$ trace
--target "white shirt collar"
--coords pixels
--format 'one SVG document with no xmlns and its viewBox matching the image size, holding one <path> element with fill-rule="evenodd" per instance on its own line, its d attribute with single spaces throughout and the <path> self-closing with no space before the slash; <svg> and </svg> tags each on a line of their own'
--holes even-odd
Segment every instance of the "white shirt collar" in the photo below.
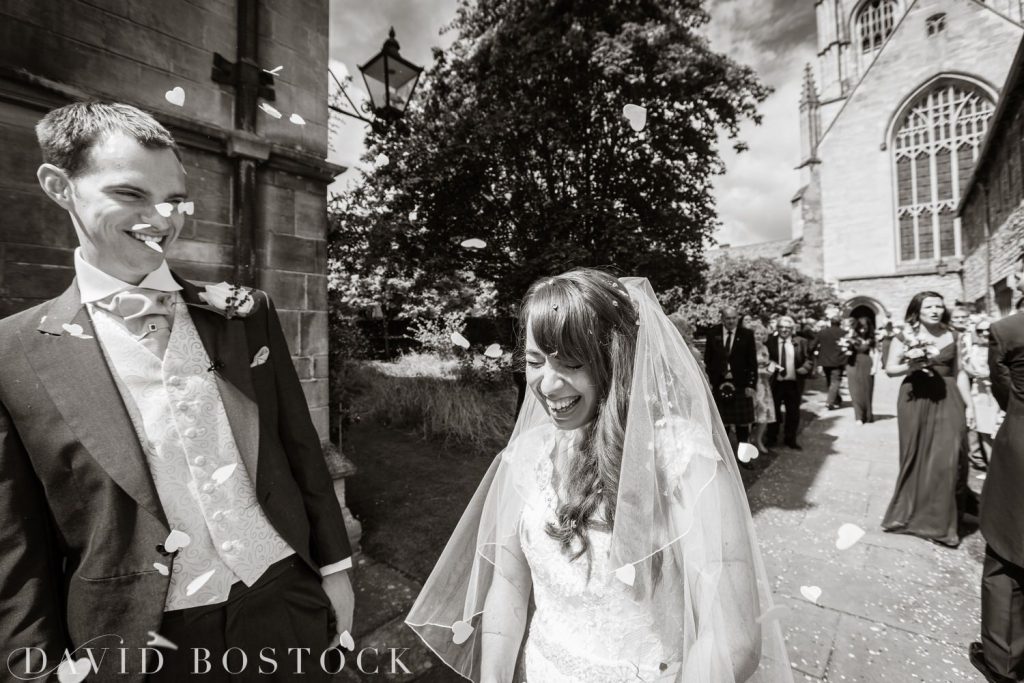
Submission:
<svg viewBox="0 0 1024 683">
<path fill-rule="evenodd" d="M 150 273 L 137 285 L 130 284 L 112 276 L 85 261 L 81 254 L 81 246 L 74 251 L 74 263 L 78 287 L 80 291 L 81 303 L 85 304 L 101 300 L 115 293 L 136 287 L 140 287 L 169 292 L 178 291 L 183 288 L 174 280 L 165 259 L 158 268 Z"/>
</svg>

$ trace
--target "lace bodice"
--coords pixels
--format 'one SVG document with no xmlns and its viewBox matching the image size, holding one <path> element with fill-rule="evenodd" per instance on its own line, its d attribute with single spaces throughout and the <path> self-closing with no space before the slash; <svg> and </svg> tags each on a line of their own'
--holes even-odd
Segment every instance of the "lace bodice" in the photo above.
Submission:
<svg viewBox="0 0 1024 683">
<path fill-rule="evenodd" d="M 635 602 L 631 596 L 632 589 L 617 579 L 609 560 L 610 532 L 591 529 L 588 533 L 590 544 L 590 561 L 584 556 L 571 563 L 558 542 L 546 533 L 545 525 L 556 520 L 557 499 L 552 483 L 553 462 L 545 455 L 534 463 L 536 490 L 524 508 L 520 533 L 520 541 L 531 570 L 536 608 L 526 643 L 526 676 L 529 683 L 557 683 L 561 681 L 615 682 L 658 679 L 666 655 L 651 616 L 642 604 Z"/>
</svg>

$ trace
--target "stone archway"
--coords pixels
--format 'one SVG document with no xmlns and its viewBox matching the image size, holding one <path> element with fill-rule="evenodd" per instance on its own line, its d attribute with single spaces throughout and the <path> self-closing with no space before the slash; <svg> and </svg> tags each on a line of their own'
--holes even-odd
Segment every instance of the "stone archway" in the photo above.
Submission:
<svg viewBox="0 0 1024 683">
<path fill-rule="evenodd" d="M 879 301 L 870 297 L 864 296 L 854 296 L 843 303 L 843 316 L 857 318 L 866 316 L 871 319 L 874 324 L 876 329 L 890 319 L 889 313 Z"/>
</svg>

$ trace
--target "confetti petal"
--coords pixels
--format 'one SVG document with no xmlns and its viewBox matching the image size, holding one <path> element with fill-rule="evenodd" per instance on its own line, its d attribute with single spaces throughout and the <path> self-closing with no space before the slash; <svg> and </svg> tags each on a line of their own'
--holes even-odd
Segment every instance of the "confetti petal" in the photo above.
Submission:
<svg viewBox="0 0 1024 683">
<path fill-rule="evenodd" d="M 306 121 L 297 113 L 292 113 L 289 118 L 290 122 L 296 125 L 306 125 Z"/>
<path fill-rule="evenodd" d="M 233 463 L 221 467 L 214 471 L 211 477 L 212 481 L 217 485 L 221 484 L 232 476 L 237 467 L 237 463 Z"/>
<path fill-rule="evenodd" d="M 737 459 L 744 463 L 749 463 L 752 459 L 756 459 L 758 457 L 759 453 L 756 447 L 748 443 L 742 442 L 738 444 L 737 453 Z"/>
<path fill-rule="evenodd" d="M 275 76 L 279 74 L 283 69 L 283 65 L 279 65 L 271 69 L 264 69 L 265 72 Z"/>
<path fill-rule="evenodd" d="M 189 201 L 187 202 L 180 202 L 177 206 L 177 210 L 179 214 L 188 215 L 194 215 L 194 201 Z"/>
<path fill-rule="evenodd" d="M 162 202 L 155 205 L 154 208 L 158 214 L 162 217 L 167 218 L 171 217 L 175 209 L 174 205 L 168 202 Z"/>
<path fill-rule="evenodd" d="M 169 568 L 163 563 L 156 562 L 152 565 L 161 575 L 166 576 L 170 575 L 169 574 Z"/>
<path fill-rule="evenodd" d="M 622 582 L 630 586 L 634 585 L 636 574 L 636 570 L 634 565 L 630 564 L 618 568 L 615 572 L 615 576 Z"/>
<path fill-rule="evenodd" d="M 186 587 L 186 596 L 192 596 L 206 584 L 215 572 L 215 570 L 209 570 L 192 580 Z"/>
<path fill-rule="evenodd" d="M 172 553 L 180 549 L 188 546 L 191 542 L 190 536 L 186 533 L 180 530 L 174 529 L 167 536 L 163 544 L 166 551 Z"/>
<path fill-rule="evenodd" d="M 836 548 L 840 550 L 845 550 L 851 547 L 856 543 L 864 536 L 865 532 L 862 528 L 854 524 L 846 523 L 839 528 L 836 543 Z"/>
<path fill-rule="evenodd" d="M 154 631 L 148 631 L 147 634 L 149 638 L 146 646 L 157 647 L 178 651 L 178 646 L 171 641 Z"/>
<path fill-rule="evenodd" d="M 466 642 L 475 630 L 473 626 L 464 621 L 457 621 L 452 626 L 453 636 L 452 640 L 455 645 L 460 645 Z"/>
<path fill-rule="evenodd" d="M 800 586 L 800 592 L 803 597 L 809 601 L 816 604 L 822 593 L 821 587 L 816 586 Z"/>
<path fill-rule="evenodd" d="M 83 333 L 83 329 L 80 325 L 72 323 L 70 324 L 66 323 L 62 325 L 62 329 L 70 335 L 75 336 L 81 336 Z"/>
<path fill-rule="evenodd" d="M 790 608 L 782 605 L 775 605 L 758 617 L 757 622 L 760 623 L 770 623 L 771 621 L 780 620 L 788 616 L 791 612 Z"/>
<path fill-rule="evenodd" d="M 641 106 L 633 104 L 628 104 L 623 107 L 623 114 L 634 131 L 639 132 L 643 130 L 646 124 L 647 114 L 647 110 Z"/>
<path fill-rule="evenodd" d="M 451 342 L 455 345 L 468 350 L 470 347 L 470 342 L 461 334 L 457 332 L 453 332 L 451 335 Z"/>
<path fill-rule="evenodd" d="M 464 241 L 461 244 L 462 247 L 470 249 L 484 249 L 487 245 L 483 240 L 476 238 L 472 238 Z"/>
<path fill-rule="evenodd" d="M 64 659 L 60 664 L 57 670 L 57 676 L 59 683 L 79 683 L 84 680 L 90 672 L 90 661 L 88 657 L 83 657 L 77 660 Z"/>
<path fill-rule="evenodd" d="M 339 635 L 339 645 L 344 648 L 350 651 L 354 651 L 355 645 L 354 640 L 352 636 L 348 630 L 347 630 L 340 634 Z"/>
<path fill-rule="evenodd" d="M 179 86 L 177 86 L 165 93 L 165 99 L 172 104 L 181 107 L 184 105 L 185 97 L 185 92 L 183 88 Z"/>
<path fill-rule="evenodd" d="M 272 117 L 276 119 L 282 118 L 281 112 L 267 102 L 261 102 L 259 106 L 260 109 Z"/>
<path fill-rule="evenodd" d="M 132 226 L 131 231 L 138 231 L 153 227 L 150 223 L 139 223 Z"/>
<path fill-rule="evenodd" d="M 501 357 L 502 351 L 500 344 L 495 343 L 487 347 L 483 354 L 487 357 L 496 359 Z"/>
</svg>

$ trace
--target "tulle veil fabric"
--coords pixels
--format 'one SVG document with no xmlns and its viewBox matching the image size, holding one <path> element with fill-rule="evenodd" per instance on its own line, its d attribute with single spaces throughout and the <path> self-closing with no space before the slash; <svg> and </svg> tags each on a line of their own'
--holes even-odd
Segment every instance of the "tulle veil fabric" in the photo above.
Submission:
<svg viewBox="0 0 1024 683">
<path fill-rule="evenodd" d="M 660 640 L 672 649 L 668 661 L 636 663 L 661 667 L 657 680 L 690 683 L 789 683 L 793 679 L 739 472 L 707 381 L 680 334 L 662 310 L 647 279 L 624 277 L 621 281 L 637 309 L 639 329 L 624 444 L 609 567 L 615 567 L 614 575 L 653 616 Z M 550 457 L 560 437 L 539 400 L 529 391 L 508 444 L 493 462 L 405 621 L 450 668 L 469 680 L 480 681 L 482 628 L 481 618 L 492 580 L 526 560 L 520 552 L 513 552 L 523 510 L 536 487 L 535 466 L 537 459 Z M 739 676 L 734 673 L 733 652 L 744 638 L 759 646 L 759 658 Z"/>
</svg>

